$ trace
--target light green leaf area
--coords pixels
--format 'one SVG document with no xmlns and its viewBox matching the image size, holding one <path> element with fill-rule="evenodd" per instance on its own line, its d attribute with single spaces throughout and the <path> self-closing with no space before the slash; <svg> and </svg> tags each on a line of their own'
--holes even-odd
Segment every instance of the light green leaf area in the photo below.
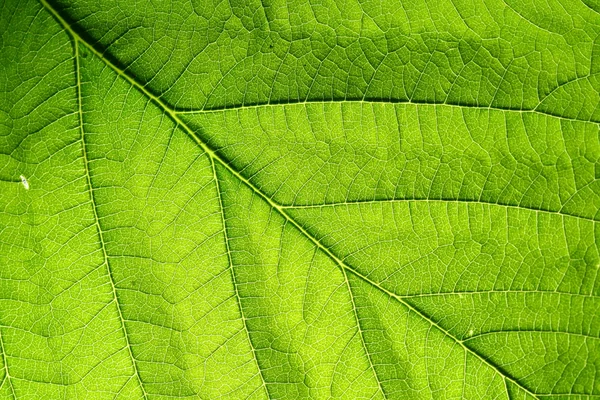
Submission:
<svg viewBox="0 0 600 400">
<path fill-rule="evenodd" d="M 335 0 L 176 0 L 169 2 L 141 0 L 0 0 L 0 399 L 600 399 L 600 3 L 591 0 L 381 1 Z"/>
</svg>

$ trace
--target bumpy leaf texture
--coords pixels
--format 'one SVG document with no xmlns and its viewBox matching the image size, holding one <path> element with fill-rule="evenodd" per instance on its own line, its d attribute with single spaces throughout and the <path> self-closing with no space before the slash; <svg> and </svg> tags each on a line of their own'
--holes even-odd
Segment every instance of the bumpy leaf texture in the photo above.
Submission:
<svg viewBox="0 0 600 400">
<path fill-rule="evenodd" d="M 600 3 L 593 0 L 288 0 L 0 0 L 0 398 L 5 399 L 570 399 L 600 399 Z"/>
</svg>

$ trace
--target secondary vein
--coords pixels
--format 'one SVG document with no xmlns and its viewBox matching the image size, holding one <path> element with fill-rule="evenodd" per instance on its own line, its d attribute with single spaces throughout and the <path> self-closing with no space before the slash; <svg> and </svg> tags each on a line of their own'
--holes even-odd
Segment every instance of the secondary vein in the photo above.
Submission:
<svg viewBox="0 0 600 400">
<path fill-rule="evenodd" d="M 5 376 L 0 387 L 0 388 L 3 386 L 4 382 L 8 382 L 14 400 L 15 399 L 16 400 L 16 395 L 11 379 L 9 372 L 6 356 L 4 344 L 4 340 L 3 335 L 1 329 L 0 330 L 0 351 L 2 354 L 2 359 L 4 367 L 5 372 Z"/>
<path fill-rule="evenodd" d="M 237 281 L 235 271 L 234 271 L 229 242 L 225 217 L 225 209 L 223 204 L 219 181 L 215 167 L 214 159 L 210 156 L 211 165 L 215 182 L 217 195 L 221 212 L 221 218 L 222 222 L 224 239 L 225 243 L 228 262 L 237 303 L 246 334 L 248 343 L 252 351 L 255 364 L 260 376 L 263 388 L 267 398 L 270 398 L 266 385 L 266 383 L 258 359 L 254 345 L 252 343 L 250 336 L 250 331 L 247 325 L 247 320 L 244 314 L 240 296 L 239 294 Z"/>
<path fill-rule="evenodd" d="M 541 111 L 536 108 L 530 109 L 522 109 L 494 106 L 487 106 L 467 104 L 443 102 L 418 101 L 406 99 L 371 99 L 367 98 L 363 99 L 345 99 L 317 100 L 312 100 L 308 99 L 302 100 L 282 102 L 269 102 L 250 104 L 239 104 L 219 107 L 196 109 L 178 109 L 170 107 L 176 114 L 195 114 L 212 113 L 264 107 L 279 107 L 299 105 L 320 104 L 345 103 L 371 103 L 394 105 L 438 106 L 443 107 L 478 109 L 479 110 L 487 110 L 525 114 L 535 114 L 567 121 L 583 123 L 589 123 L 599 125 L 600 121 L 590 120 L 586 120 L 554 114 L 549 112 Z"/>
<path fill-rule="evenodd" d="M 527 210 L 538 213 L 551 214 L 575 218 L 596 223 L 600 222 L 593 218 L 565 212 L 561 209 L 557 211 L 537 208 L 531 206 L 497 203 L 487 201 L 463 199 L 407 198 L 393 198 L 391 199 L 357 200 L 351 200 L 347 201 L 304 205 L 282 205 L 281 209 L 300 209 L 319 208 L 341 206 L 347 205 L 374 204 L 390 204 L 395 203 L 418 202 L 445 203 L 454 203 L 479 204 L 516 209 Z"/>
<path fill-rule="evenodd" d="M 378 385 L 379 391 L 382 393 L 383 397 L 387 399 L 387 396 L 384 390 L 372 360 L 372 358 L 367 346 L 361 324 L 360 325 L 360 320 L 355 302 L 353 293 L 349 281 L 346 270 L 343 267 L 341 270 L 348 290 L 352 305 L 353 313 L 356 322 L 357 330 L 359 336 L 361 341 L 361 344 L 368 360 L 369 366 L 373 373 Z"/>
<path fill-rule="evenodd" d="M 85 169 L 87 189 L 90 195 L 90 199 L 94 216 L 94 221 L 101 246 L 103 257 L 103 264 L 106 265 L 107 273 L 112 289 L 113 300 L 116 305 L 119 317 L 121 328 L 125 338 L 126 344 L 133 368 L 144 397 L 147 400 L 148 397 L 141 379 L 135 358 L 133 354 L 127 330 L 119 301 L 113 276 L 111 269 L 108 255 L 106 249 L 105 242 L 97 211 L 97 206 L 93 191 L 86 148 L 84 128 L 83 127 L 83 118 L 81 92 L 81 84 L 79 54 L 79 41 L 77 37 L 73 37 L 74 48 L 75 52 L 76 85 L 78 106 L 79 122 L 81 137 L 83 161 Z"/>
</svg>

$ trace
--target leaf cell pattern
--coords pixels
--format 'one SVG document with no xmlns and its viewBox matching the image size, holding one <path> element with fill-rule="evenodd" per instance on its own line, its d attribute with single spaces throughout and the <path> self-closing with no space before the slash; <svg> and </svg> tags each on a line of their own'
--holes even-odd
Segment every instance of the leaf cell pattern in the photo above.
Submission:
<svg viewBox="0 0 600 400">
<path fill-rule="evenodd" d="M 322 399 L 600 399 L 600 158 L 599 3 L 588 1 L 393 1 L 125 1 L 0 0 L 0 313 L 0 399 Z"/>
</svg>

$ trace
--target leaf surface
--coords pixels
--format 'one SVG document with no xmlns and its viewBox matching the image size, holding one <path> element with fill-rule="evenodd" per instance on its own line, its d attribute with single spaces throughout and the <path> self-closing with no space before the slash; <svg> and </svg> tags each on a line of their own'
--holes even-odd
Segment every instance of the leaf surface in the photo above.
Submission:
<svg viewBox="0 0 600 400">
<path fill-rule="evenodd" d="M 0 398 L 13 399 L 266 399 L 337 398 L 360 399 L 600 399 L 600 155 L 599 6 L 593 2 L 459 1 L 358 2 L 354 1 L 62 1 L 4 0 L 0 10 Z"/>
</svg>

